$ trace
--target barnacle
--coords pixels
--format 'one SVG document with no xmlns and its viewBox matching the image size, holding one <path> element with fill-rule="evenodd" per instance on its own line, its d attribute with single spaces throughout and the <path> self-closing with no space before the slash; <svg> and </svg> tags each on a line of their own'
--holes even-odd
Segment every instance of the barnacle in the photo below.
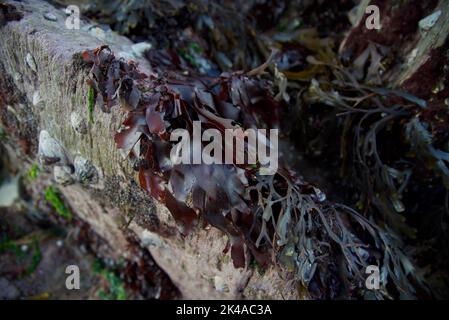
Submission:
<svg viewBox="0 0 449 320">
<path fill-rule="evenodd" d="M 77 133 L 82 134 L 86 134 L 87 132 L 87 125 L 84 119 L 80 114 L 76 112 L 72 112 L 70 116 L 70 120 L 72 127 Z"/>
<path fill-rule="evenodd" d="M 71 168 L 67 166 L 54 166 L 53 171 L 53 175 L 55 182 L 64 186 L 73 183 L 74 180 L 71 173 Z"/>
<path fill-rule="evenodd" d="M 97 170 L 93 164 L 89 160 L 84 158 L 81 156 L 77 155 L 74 160 L 73 167 L 74 165 L 74 173 L 76 177 L 77 180 L 82 183 L 94 183 L 98 182 L 98 174 Z"/>
<path fill-rule="evenodd" d="M 38 152 L 39 158 L 41 162 L 48 165 L 51 164 L 58 164 L 63 165 L 68 163 L 69 161 L 63 146 L 60 143 L 60 142 L 51 136 L 48 131 L 42 130 L 39 135 L 39 147 Z"/>
</svg>

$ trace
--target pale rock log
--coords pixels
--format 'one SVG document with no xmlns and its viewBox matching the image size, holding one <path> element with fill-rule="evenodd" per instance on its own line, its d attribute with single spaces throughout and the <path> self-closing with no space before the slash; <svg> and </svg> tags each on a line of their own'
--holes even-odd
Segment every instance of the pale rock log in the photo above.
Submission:
<svg viewBox="0 0 449 320">
<path fill-rule="evenodd" d="M 201 223 L 186 237 L 182 236 L 175 222 L 166 208 L 153 200 L 136 185 L 136 175 L 130 163 L 121 156 L 114 143 L 113 136 L 126 115 L 117 106 L 109 113 L 102 112 L 97 102 L 93 112 L 94 123 L 89 121 L 87 100 L 88 90 L 87 83 L 89 68 L 82 64 L 81 54 L 83 50 L 96 48 L 103 44 L 108 44 L 116 55 L 135 59 L 143 72 L 150 72 L 150 64 L 133 54 L 131 41 L 110 31 L 104 32 L 89 31 L 89 22 L 82 18 L 80 30 L 70 30 L 65 27 L 65 12 L 41 0 L 6 1 L 17 9 L 14 13 L 2 13 L 0 24 L 0 89 L 11 103 L 0 106 L 3 118 L 16 117 L 18 125 L 23 130 L 3 141 L 11 159 L 15 159 L 17 165 L 25 168 L 38 159 L 37 148 L 39 132 L 45 130 L 64 147 L 70 165 L 77 156 L 90 160 L 98 172 L 98 179 L 95 183 L 77 182 L 60 188 L 64 197 L 77 216 L 88 223 L 96 233 L 108 243 L 114 258 L 129 257 L 127 249 L 127 236 L 130 232 L 139 239 L 142 245 L 147 247 L 158 264 L 169 276 L 182 293 L 182 298 L 193 299 L 230 299 L 247 298 L 298 299 L 297 286 L 289 274 L 272 265 L 261 274 L 251 266 L 244 269 L 235 269 L 229 256 L 223 252 L 228 240 L 222 232 L 210 227 L 203 228 Z M 1 126 L 6 128 L 12 124 L 3 122 Z M 20 140 L 25 147 L 18 147 Z M 132 222 L 128 223 L 132 215 Z"/>
</svg>

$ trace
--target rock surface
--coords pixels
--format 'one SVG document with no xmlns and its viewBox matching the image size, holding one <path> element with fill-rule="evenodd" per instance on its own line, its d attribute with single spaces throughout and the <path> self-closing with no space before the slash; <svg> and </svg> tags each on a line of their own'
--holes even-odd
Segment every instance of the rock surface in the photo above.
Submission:
<svg viewBox="0 0 449 320">
<path fill-rule="evenodd" d="M 93 112 L 94 121 L 88 123 L 85 135 L 74 129 L 70 116 L 74 113 L 87 117 L 88 77 L 89 68 L 82 64 L 81 54 L 83 50 L 96 48 L 103 44 L 108 44 L 115 53 L 127 52 L 133 55 L 132 42 L 108 30 L 101 38 L 89 33 L 89 26 L 82 20 L 80 30 L 70 30 L 65 27 L 65 12 L 41 1 L 29 0 L 25 1 L 6 1 L 14 6 L 17 14 L 0 22 L 0 90 L 5 93 L 1 104 L 2 125 L 11 134 L 5 142 L 10 158 L 17 159 L 24 168 L 37 159 L 38 134 L 44 130 L 61 144 L 65 151 L 70 166 L 77 156 L 90 161 L 98 171 L 98 183 L 74 183 L 59 188 L 77 216 L 89 224 L 93 230 L 109 244 L 115 258 L 127 257 L 131 254 L 127 248 L 127 236 L 131 231 L 148 248 L 158 265 L 167 273 L 186 299 L 228 299 L 249 298 L 298 299 L 297 286 L 288 274 L 273 265 L 263 272 L 258 272 L 251 266 L 246 269 L 235 269 L 228 253 L 223 253 L 228 241 L 227 237 L 217 229 L 208 227 L 203 228 L 201 223 L 186 237 L 182 236 L 175 222 L 166 208 L 149 197 L 135 184 L 136 176 L 130 163 L 123 159 L 115 145 L 113 135 L 124 119 L 124 114 L 117 106 L 109 113 L 101 112 L 99 104 L 95 105 Z M 150 72 L 150 66 L 145 60 L 135 59 L 143 72 Z M 14 115 L 26 115 L 26 119 L 19 116 L 14 122 L 5 121 Z M 39 92 L 39 103 L 35 103 L 35 92 Z M 50 15 L 56 19 L 43 19 L 44 15 Z"/>
</svg>

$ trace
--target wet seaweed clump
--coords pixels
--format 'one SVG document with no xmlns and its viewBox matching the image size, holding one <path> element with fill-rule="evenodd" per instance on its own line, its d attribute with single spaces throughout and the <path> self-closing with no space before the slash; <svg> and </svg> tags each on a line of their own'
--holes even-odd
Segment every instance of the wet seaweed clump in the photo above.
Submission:
<svg viewBox="0 0 449 320">
<path fill-rule="evenodd" d="M 245 267 L 254 258 L 262 267 L 279 262 L 295 274 L 302 288 L 314 298 L 364 297 L 365 268 L 372 264 L 380 266 L 382 288 L 372 293 L 377 297 L 412 297 L 422 280 L 409 258 L 400 248 L 400 242 L 393 232 L 379 225 L 347 206 L 329 201 L 321 190 L 307 182 L 285 163 L 281 163 L 277 172 L 271 176 L 261 175 L 261 165 L 176 165 L 171 161 L 170 151 L 174 144 L 169 138 L 171 132 L 179 128 L 193 132 L 193 121 L 200 121 L 202 129 L 213 128 L 222 132 L 226 129 L 279 128 L 286 108 L 284 99 L 275 98 L 272 81 L 262 74 L 278 55 L 272 54 L 268 62 L 250 71 L 226 72 L 214 77 L 159 70 L 149 75 L 140 73 L 135 63 L 116 58 L 108 47 L 104 46 L 93 50 L 84 51 L 84 58 L 92 67 L 90 84 L 104 101 L 103 110 L 108 112 L 117 104 L 129 113 L 123 126 L 115 135 L 116 144 L 132 162 L 136 163 L 141 187 L 166 206 L 186 234 L 202 219 L 229 235 L 231 259 L 236 268 Z M 308 100 L 320 101 L 343 108 L 346 113 L 361 113 L 362 117 L 388 111 L 387 115 L 396 115 L 400 110 L 387 110 L 375 104 L 372 111 L 349 106 L 344 98 L 332 91 L 327 92 L 322 89 L 320 82 L 312 81 Z M 307 71 L 297 76 L 303 78 L 320 73 L 328 75 L 339 68 L 330 66 L 316 58 Z M 323 60 L 326 56 L 326 42 L 314 47 Z M 361 86 L 356 90 L 365 90 L 370 97 L 377 92 Z M 420 101 L 401 95 L 415 104 Z M 374 128 L 375 134 L 380 128 Z"/>
</svg>

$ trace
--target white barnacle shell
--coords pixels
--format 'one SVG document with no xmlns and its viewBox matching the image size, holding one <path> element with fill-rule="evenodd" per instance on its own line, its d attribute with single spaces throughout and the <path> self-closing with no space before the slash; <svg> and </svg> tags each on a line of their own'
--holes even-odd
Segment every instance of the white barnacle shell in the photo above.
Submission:
<svg viewBox="0 0 449 320">
<path fill-rule="evenodd" d="M 70 116 L 70 119 L 72 127 L 77 133 L 82 134 L 86 134 L 87 132 L 87 126 L 86 121 L 80 114 L 76 112 L 72 112 Z"/>
<path fill-rule="evenodd" d="M 315 193 L 316 199 L 320 202 L 322 202 L 326 200 L 326 194 L 322 191 L 319 189 L 315 187 L 313 187 Z"/>
<path fill-rule="evenodd" d="M 138 42 L 140 43 L 136 43 L 131 46 L 131 49 L 133 53 L 136 57 L 143 57 L 145 52 L 151 49 L 152 49 L 152 44 L 148 42 Z"/>
<path fill-rule="evenodd" d="M 68 185 L 73 183 L 74 181 L 73 177 L 71 173 L 72 169 L 68 166 L 55 166 L 53 169 L 53 174 L 55 182 L 64 186 Z"/>
<path fill-rule="evenodd" d="M 50 165 L 54 164 L 63 165 L 69 163 L 66 153 L 62 145 L 56 139 L 52 138 L 46 129 L 40 132 L 39 139 L 38 156 L 41 163 L 43 164 Z"/>
<path fill-rule="evenodd" d="M 53 22 L 57 21 L 57 17 L 51 12 L 46 12 L 45 14 L 44 12 L 44 17 L 45 19 Z"/>
<path fill-rule="evenodd" d="M 435 25 L 442 13 L 441 9 L 437 11 L 419 21 L 419 25 L 420 29 L 424 31 L 428 31 Z"/>
<path fill-rule="evenodd" d="M 98 182 L 98 173 L 96 168 L 92 163 L 92 162 L 78 155 L 79 156 L 76 156 L 74 160 L 75 174 L 77 180 L 82 183 L 87 183 L 89 184 Z"/>
<path fill-rule="evenodd" d="M 223 278 L 217 275 L 214 278 L 214 286 L 216 290 L 217 291 L 222 293 L 226 291 L 227 291 L 227 286 Z"/>
<path fill-rule="evenodd" d="M 41 101 L 41 97 L 40 96 L 39 91 L 35 91 L 33 94 L 32 98 L 32 102 L 33 106 L 34 106 L 38 105 Z"/>
<path fill-rule="evenodd" d="M 29 68 L 36 73 L 37 73 L 37 67 L 35 61 L 33 57 L 30 53 L 27 53 L 25 60 Z"/>
</svg>

